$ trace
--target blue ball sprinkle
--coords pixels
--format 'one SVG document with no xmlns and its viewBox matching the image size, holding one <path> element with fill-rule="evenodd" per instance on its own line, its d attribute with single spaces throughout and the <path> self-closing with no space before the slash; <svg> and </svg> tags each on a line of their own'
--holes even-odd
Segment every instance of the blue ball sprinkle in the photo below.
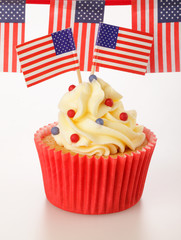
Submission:
<svg viewBox="0 0 181 240">
<path fill-rule="evenodd" d="M 97 80 L 97 79 L 96 75 L 93 75 L 93 74 L 89 76 L 89 81 L 92 82 L 93 80 Z"/>
<path fill-rule="evenodd" d="M 51 129 L 51 133 L 54 135 L 58 135 L 59 133 L 59 128 L 58 127 L 54 127 Z"/>
<path fill-rule="evenodd" d="M 96 120 L 97 125 L 98 124 L 101 125 L 105 124 L 104 123 L 103 119 L 99 118 Z"/>
</svg>

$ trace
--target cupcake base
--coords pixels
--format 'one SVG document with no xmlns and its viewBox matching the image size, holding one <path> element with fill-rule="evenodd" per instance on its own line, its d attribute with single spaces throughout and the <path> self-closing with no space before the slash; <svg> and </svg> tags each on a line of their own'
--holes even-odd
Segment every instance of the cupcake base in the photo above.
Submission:
<svg viewBox="0 0 181 240">
<path fill-rule="evenodd" d="M 50 135 L 51 128 L 56 125 L 56 122 L 38 130 L 35 135 L 35 141 L 41 165 L 45 191 L 47 198 L 51 203 L 57 207 L 67 211 L 84 214 L 104 214 L 118 212 L 128 209 L 137 203 L 140 199 L 142 195 L 149 165 L 156 143 L 156 137 L 149 129 L 144 128 L 148 144 L 140 149 L 129 154 L 119 155 L 112 157 L 95 157 L 81 156 L 78 154 L 72 155 L 70 152 L 66 153 L 52 149 L 41 140 L 46 136 Z"/>
</svg>

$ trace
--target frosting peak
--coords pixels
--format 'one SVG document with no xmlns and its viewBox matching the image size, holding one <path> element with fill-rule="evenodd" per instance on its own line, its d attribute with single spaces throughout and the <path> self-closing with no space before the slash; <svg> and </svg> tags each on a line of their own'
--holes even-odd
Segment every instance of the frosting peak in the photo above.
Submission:
<svg viewBox="0 0 181 240">
<path fill-rule="evenodd" d="M 62 98 L 59 104 L 59 119 L 58 124 L 59 132 L 57 135 L 53 135 L 56 142 L 67 149 L 77 153 L 89 155 L 102 155 L 106 156 L 120 152 L 124 152 L 126 147 L 126 146 L 132 150 L 134 150 L 143 143 L 145 139 L 145 135 L 143 132 L 143 127 L 136 124 L 136 112 L 133 110 L 129 111 L 125 111 L 122 102 L 121 103 L 122 96 L 118 93 L 108 84 L 100 79 L 98 79 L 91 82 L 83 82 L 71 91 L 66 93 Z M 78 135 L 77 141 L 71 142 L 71 136 L 75 134 Z M 71 109 L 74 113 L 73 115 L 67 114 Z M 124 115 L 123 119 L 120 114 Z"/>
</svg>

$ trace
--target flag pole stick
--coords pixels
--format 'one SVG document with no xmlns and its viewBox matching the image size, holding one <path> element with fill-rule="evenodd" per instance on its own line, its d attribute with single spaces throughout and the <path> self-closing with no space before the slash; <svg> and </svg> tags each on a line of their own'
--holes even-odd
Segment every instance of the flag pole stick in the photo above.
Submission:
<svg viewBox="0 0 181 240">
<path fill-rule="evenodd" d="M 80 71 L 80 69 L 77 69 L 77 73 L 79 84 L 83 83 L 82 82 L 82 79 Z"/>
<path fill-rule="evenodd" d="M 95 70 L 96 66 L 95 68 L 95 65 L 92 65 L 91 72 L 91 74 L 94 74 Z"/>
</svg>

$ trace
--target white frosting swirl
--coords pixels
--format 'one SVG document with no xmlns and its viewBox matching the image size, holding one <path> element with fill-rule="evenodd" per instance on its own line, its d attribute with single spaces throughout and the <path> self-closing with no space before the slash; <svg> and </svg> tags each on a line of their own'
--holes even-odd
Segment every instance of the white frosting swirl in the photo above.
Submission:
<svg viewBox="0 0 181 240">
<path fill-rule="evenodd" d="M 66 93 L 61 100 L 59 104 L 59 110 L 60 108 L 58 126 L 60 131 L 58 135 L 53 135 L 54 138 L 58 145 L 63 146 L 67 149 L 72 151 L 72 152 L 89 155 L 102 155 L 107 156 L 111 154 L 115 154 L 119 152 L 124 153 L 126 145 L 129 149 L 134 150 L 142 144 L 145 139 L 145 135 L 143 132 L 143 127 L 139 125 L 136 125 L 136 112 L 133 110 L 129 111 L 125 111 L 122 102 L 119 100 L 123 97 L 114 90 L 107 83 L 100 79 L 96 79 L 92 83 L 84 82 L 71 91 Z M 75 133 L 79 135 L 80 138 L 78 142 L 74 143 L 71 142 L 70 136 Z M 121 112 L 126 112 L 129 118 L 125 121 L 120 120 L 119 116 Z M 111 107 L 105 105 L 105 99 L 110 98 L 113 100 L 113 106 Z M 73 118 L 68 118 L 67 113 L 72 108 L 76 113 Z M 100 125 L 95 122 L 97 118 L 102 118 L 104 122 L 104 125 Z"/>
</svg>

